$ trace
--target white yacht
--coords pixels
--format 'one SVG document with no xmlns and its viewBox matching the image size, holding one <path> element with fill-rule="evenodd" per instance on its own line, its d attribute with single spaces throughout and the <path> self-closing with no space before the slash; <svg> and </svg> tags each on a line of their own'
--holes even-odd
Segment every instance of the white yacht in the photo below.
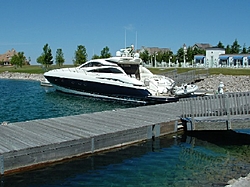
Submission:
<svg viewBox="0 0 250 187">
<path fill-rule="evenodd" d="M 99 59 L 91 60 L 75 68 L 65 68 L 52 70 L 45 73 L 44 76 L 56 89 L 63 92 L 81 95 L 103 98 L 150 103 L 158 103 L 176 101 L 176 97 L 169 95 L 175 87 L 173 80 L 167 77 L 152 74 L 147 68 L 141 66 L 142 61 L 139 57 L 139 54 L 131 55 L 130 51 L 125 49 L 116 53 L 116 57 L 113 57 L 105 59 Z"/>
</svg>

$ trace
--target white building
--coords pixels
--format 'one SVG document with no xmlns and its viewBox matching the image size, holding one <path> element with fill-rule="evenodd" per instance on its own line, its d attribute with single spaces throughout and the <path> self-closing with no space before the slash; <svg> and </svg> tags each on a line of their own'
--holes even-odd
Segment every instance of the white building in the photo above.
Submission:
<svg viewBox="0 0 250 187">
<path fill-rule="evenodd" d="M 196 55 L 194 56 L 194 60 L 193 67 L 216 68 L 217 67 L 226 67 L 241 68 L 250 67 L 250 54 L 225 54 L 225 49 L 222 48 L 210 47 L 206 49 L 206 56 L 202 55 Z"/>
<path fill-rule="evenodd" d="M 215 67 L 219 67 L 220 61 L 220 55 L 226 54 L 225 53 L 225 49 L 221 48 L 217 48 L 211 47 L 212 48 L 207 48 L 206 51 L 205 66 L 209 68 Z"/>
<path fill-rule="evenodd" d="M 220 58 L 221 63 L 221 67 L 228 67 L 241 68 L 250 67 L 250 54 L 224 54 L 226 55 L 221 55 Z"/>
</svg>

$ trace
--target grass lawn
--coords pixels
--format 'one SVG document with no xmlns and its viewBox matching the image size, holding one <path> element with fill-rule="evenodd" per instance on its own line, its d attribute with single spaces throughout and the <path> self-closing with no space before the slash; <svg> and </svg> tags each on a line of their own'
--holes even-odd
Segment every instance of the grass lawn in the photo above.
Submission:
<svg viewBox="0 0 250 187">
<path fill-rule="evenodd" d="M 16 68 L 12 66 L 0 66 L 0 73 L 7 71 L 11 72 L 28 73 L 37 74 L 41 74 L 45 72 L 45 70 L 39 65 L 27 65 L 20 68 Z M 245 69 L 227 68 L 209 68 L 209 73 L 210 75 L 214 74 L 233 75 L 250 75 L 250 67 L 249 69 L 243 68 Z M 164 74 L 165 72 L 172 71 L 176 69 L 178 73 L 181 73 L 193 70 L 197 70 L 199 68 L 148 68 L 152 73 L 157 74 Z M 58 66 L 54 65 L 53 65 L 48 68 L 50 69 L 54 69 L 59 68 Z M 63 65 L 63 67 L 73 67 L 73 65 Z"/>
<path fill-rule="evenodd" d="M 233 68 L 209 68 L 209 74 L 211 75 L 215 74 L 232 75 L 250 75 L 250 68 L 248 69 L 244 68 L 244 69 L 237 68 L 239 69 Z M 152 73 L 157 74 L 164 74 L 164 72 L 171 71 L 173 71 L 175 68 L 165 68 L 167 69 L 159 68 L 149 68 Z M 176 68 L 177 69 L 177 73 L 183 73 L 188 71 L 201 69 L 202 70 L 201 68 Z"/>
</svg>

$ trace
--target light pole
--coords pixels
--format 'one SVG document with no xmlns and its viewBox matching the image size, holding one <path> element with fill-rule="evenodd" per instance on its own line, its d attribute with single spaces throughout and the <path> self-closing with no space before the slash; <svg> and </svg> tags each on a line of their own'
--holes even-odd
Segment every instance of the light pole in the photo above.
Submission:
<svg viewBox="0 0 250 187">
<path fill-rule="evenodd" d="M 155 56 L 155 67 L 157 67 L 157 60 L 156 60 L 158 53 L 156 51 Z"/>
<path fill-rule="evenodd" d="M 171 65 L 172 56 L 170 56 L 169 59 L 169 66 L 168 67 L 172 66 Z"/>
<path fill-rule="evenodd" d="M 184 67 L 186 67 L 186 61 L 185 57 L 187 50 L 185 43 L 183 46 L 184 58 Z"/>
</svg>

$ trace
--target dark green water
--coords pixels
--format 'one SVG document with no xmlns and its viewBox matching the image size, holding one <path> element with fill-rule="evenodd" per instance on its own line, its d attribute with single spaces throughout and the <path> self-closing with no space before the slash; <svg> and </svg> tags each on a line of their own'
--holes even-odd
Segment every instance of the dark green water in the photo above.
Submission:
<svg viewBox="0 0 250 187">
<path fill-rule="evenodd" d="M 107 101 L 79 96 L 64 94 L 65 93 L 55 92 L 54 88 L 44 87 L 40 86 L 40 83 L 36 81 L 9 80 L 0 79 L 0 124 L 4 121 L 11 122 L 15 122 L 47 118 L 63 116 L 75 115 L 79 114 L 96 112 L 100 111 L 111 110 L 119 108 L 124 108 L 135 107 L 135 104 L 127 103 L 123 102 Z"/>
<path fill-rule="evenodd" d="M 242 134 L 230 131 L 225 132 L 209 132 L 197 133 L 189 135 L 185 134 L 171 135 L 146 141 L 141 143 L 88 157 L 79 158 L 39 169 L 6 176 L 0 177 L 0 187 L 57 187 L 61 186 L 66 187 L 98 186 L 119 187 L 128 186 L 150 187 L 154 186 L 161 187 L 193 187 L 225 186 L 228 180 L 245 176 L 250 172 L 250 136 L 246 134 Z M 132 107 L 136 107 L 134 105 L 123 103 L 99 100 L 63 94 L 40 87 L 39 83 L 30 81 L 0 80 L 1 90 L 1 111 L 0 120 L 12 122 L 76 114 L 106 110 L 111 110 L 115 108 Z"/>
</svg>

